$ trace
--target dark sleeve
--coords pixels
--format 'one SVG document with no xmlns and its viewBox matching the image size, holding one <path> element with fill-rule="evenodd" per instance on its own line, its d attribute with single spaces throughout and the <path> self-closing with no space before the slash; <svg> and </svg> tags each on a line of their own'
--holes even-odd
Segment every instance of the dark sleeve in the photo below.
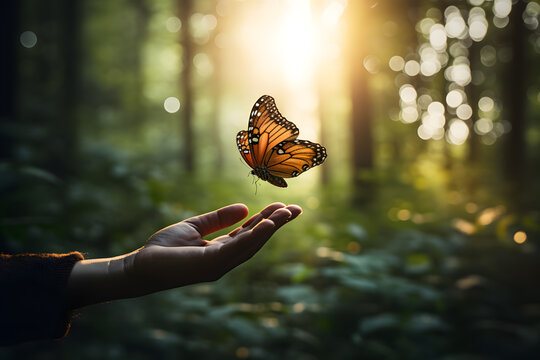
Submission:
<svg viewBox="0 0 540 360">
<path fill-rule="evenodd" d="M 6 255 L 0 254 L 0 345 L 8 345 L 26 341 L 42 339 L 56 339 L 64 336 L 70 328 L 71 312 L 67 308 L 65 302 L 65 290 L 70 273 L 75 263 L 84 258 L 78 251 L 66 254 L 38 254 Z"/>
</svg>

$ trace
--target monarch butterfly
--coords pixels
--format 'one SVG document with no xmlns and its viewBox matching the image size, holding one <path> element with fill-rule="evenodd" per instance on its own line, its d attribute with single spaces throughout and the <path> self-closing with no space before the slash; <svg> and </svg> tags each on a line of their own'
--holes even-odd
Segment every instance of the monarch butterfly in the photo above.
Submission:
<svg viewBox="0 0 540 360">
<path fill-rule="evenodd" d="M 324 162 L 327 156 L 326 149 L 319 144 L 304 140 L 297 139 L 299 131 L 295 124 L 289 121 L 280 114 L 272 97 L 264 94 L 256 102 L 250 114 L 247 131 L 243 130 L 238 133 L 236 139 L 237 146 L 244 160 L 253 169 L 250 173 L 278 187 L 288 187 L 284 178 L 296 177 L 305 171 Z"/>
</svg>

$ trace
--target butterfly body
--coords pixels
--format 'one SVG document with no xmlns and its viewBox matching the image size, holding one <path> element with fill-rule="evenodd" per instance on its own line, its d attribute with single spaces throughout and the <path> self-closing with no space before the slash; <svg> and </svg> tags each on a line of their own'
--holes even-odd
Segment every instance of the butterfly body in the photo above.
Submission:
<svg viewBox="0 0 540 360">
<path fill-rule="evenodd" d="M 287 183 L 286 182 L 283 178 L 276 176 L 272 175 L 266 168 L 255 168 L 250 172 L 251 174 L 256 176 L 265 181 L 267 181 L 272 184 L 279 187 L 287 187 Z"/>
<path fill-rule="evenodd" d="M 264 95 L 257 100 L 250 114 L 247 131 L 243 130 L 238 133 L 236 139 L 238 148 L 245 162 L 253 169 L 250 173 L 278 187 L 288 187 L 285 178 L 295 177 L 315 166 L 322 164 L 327 156 L 325 148 L 319 144 L 304 140 L 297 139 L 299 131 L 295 124 L 284 118 L 278 110 L 272 96 Z"/>
</svg>

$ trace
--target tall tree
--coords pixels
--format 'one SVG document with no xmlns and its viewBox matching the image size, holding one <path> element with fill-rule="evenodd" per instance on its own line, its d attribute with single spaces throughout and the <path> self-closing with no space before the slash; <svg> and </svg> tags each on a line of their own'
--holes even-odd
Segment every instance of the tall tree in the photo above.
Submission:
<svg viewBox="0 0 540 360">
<path fill-rule="evenodd" d="M 183 59 L 183 67 L 180 79 L 183 97 L 182 110 L 180 111 L 183 131 L 183 161 L 184 169 L 189 173 L 195 172 L 195 143 L 193 127 L 193 94 L 192 83 L 193 61 L 194 46 L 190 30 L 190 20 L 193 4 L 192 0 L 178 0 L 179 14 L 183 27 L 181 33 L 181 40 Z"/>
<path fill-rule="evenodd" d="M 0 88 L 0 160 L 10 160 L 12 156 L 14 140 L 14 133 L 16 121 L 16 103 L 17 66 L 18 62 L 16 57 L 18 41 L 18 24 L 20 3 L 16 0 L 9 0 L 4 2 L 0 16 L 0 42 L 3 48 L 3 55 L 1 59 L 0 74 L 2 81 L 2 85 Z"/>
<path fill-rule="evenodd" d="M 509 30 L 507 42 L 511 44 L 513 52 L 511 61 L 507 64 L 505 78 L 505 83 L 503 87 L 505 91 L 503 98 L 506 102 L 503 109 L 505 115 L 504 117 L 510 121 L 512 128 L 505 141 L 504 158 L 504 168 L 506 177 L 511 183 L 511 197 L 517 200 L 518 191 L 523 189 L 525 155 L 525 113 L 526 85 L 525 78 L 527 70 L 527 55 L 525 51 L 525 43 L 527 40 L 526 31 L 522 17 L 526 5 L 525 1 L 519 1 L 514 4 L 510 15 Z"/>
<path fill-rule="evenodd" d="M 59 63 L 62 70 L 61 74 L 60 93 L 61 102 L 58 116 L 54 126 L 59 135 L 58 139 L 61 143 L 57 149 L 58 153 L 53 156 L 52 164 L 54 173 L 61 178 L 66 179 L 73 175 L 75 161 L 77 155 L 78 133 L 78 114 L 80 82 L 81 45 L 82 3 L 80 0 L 62 0 L 60 3 L 59 23 L 60 23 Z"/>
<path fill-rule="evenodd" d="M 146 108 L 144 102 L 143 89 L 144 91 L 143 51 L 148 34 L 148 25 L 151 15 L 151 13 L 146 0 L 135 0 L 130 3 L 134 6 L 136 25 L 133 35 L 133 49 L 132 53 L 133 63 L 133 82 L 134 86 L 133 97 L 134 103 L 132 116 L 138 119 L 141 124 L 146 120 L 145 112 Z"/>
<path fill-rule="evenodd" d="M 210 116 L 210 124 L 213 131 L 210 131 L 213 143 L 214 161 L 214 170 L 217 175 L 219 175 L 223 172 L 225 158 L 224 160 L 223 142 L 220 129 L 221 123 L 221 103 L 223 91 L 223 62 L 222 64 L 223 55 L 221 49 L 215 45 L 215 41 L 211 41 L 211 49 L 209 51 L 212 57 L 214 68 L 212 79 L 211 90 L 210 88 L 213 104 Z M 219 35 L 223 27 L 222 24 L 222 19 L 218 19 L 217 27 L 214 30 L 213 40 Z"/>
<path fill-rule="evenodd" d="M 352 111 L 351 116 L 351 134 L 352 180 L 354 201 L 357 205 L 370 199 L 372 193 L 371 188 L 373 184 L 366 176 L 366 172 L 373 169 L 373 133 L 372 116 L 373 110 L 368 83 L 369 74 L 363 65 L 364 58 L 369 54 L 370 24 L 370 8 L 368 2 L 358 1 L 349 2 L 347 11 L 348 39 L 349 75 L 351 82 Z"/>
<path fill-rule="evenodd" d="M 328 64 L 324 57 L 321 57 L 317 63 L 317 73 L 316 77 L 317 85 L 318 107 L 318 116 L 320 128 L 319 135 L 320 143 L 328 147 L 329 130 L 327 125 L 326 112 L 327 99 L 329 94 L 327 90 L 328 72 Z M 327 185 L 330 181 L 329 160 L 327 158 L 325 166 L 322 166 L 320 170 L 321 174 L 321 181 L 323 185 Z M 313 8 L 315 18 L 321 18 L 324 11 L 324 7 L 325 3 L 322 1 L 316 1 Z"/>
</svg>

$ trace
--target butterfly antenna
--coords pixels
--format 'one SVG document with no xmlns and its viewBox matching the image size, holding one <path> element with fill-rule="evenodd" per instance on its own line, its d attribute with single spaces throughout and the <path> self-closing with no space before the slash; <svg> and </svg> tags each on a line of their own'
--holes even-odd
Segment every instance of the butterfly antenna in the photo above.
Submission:
<svg viewBox="0 0 540 360">
<path fill-rule="evenodd" d="M 241 159 L 243 158 L 238 158 L 241 163 L 245 166 L 249 168 L 251 168 Z"/>
</svg>

